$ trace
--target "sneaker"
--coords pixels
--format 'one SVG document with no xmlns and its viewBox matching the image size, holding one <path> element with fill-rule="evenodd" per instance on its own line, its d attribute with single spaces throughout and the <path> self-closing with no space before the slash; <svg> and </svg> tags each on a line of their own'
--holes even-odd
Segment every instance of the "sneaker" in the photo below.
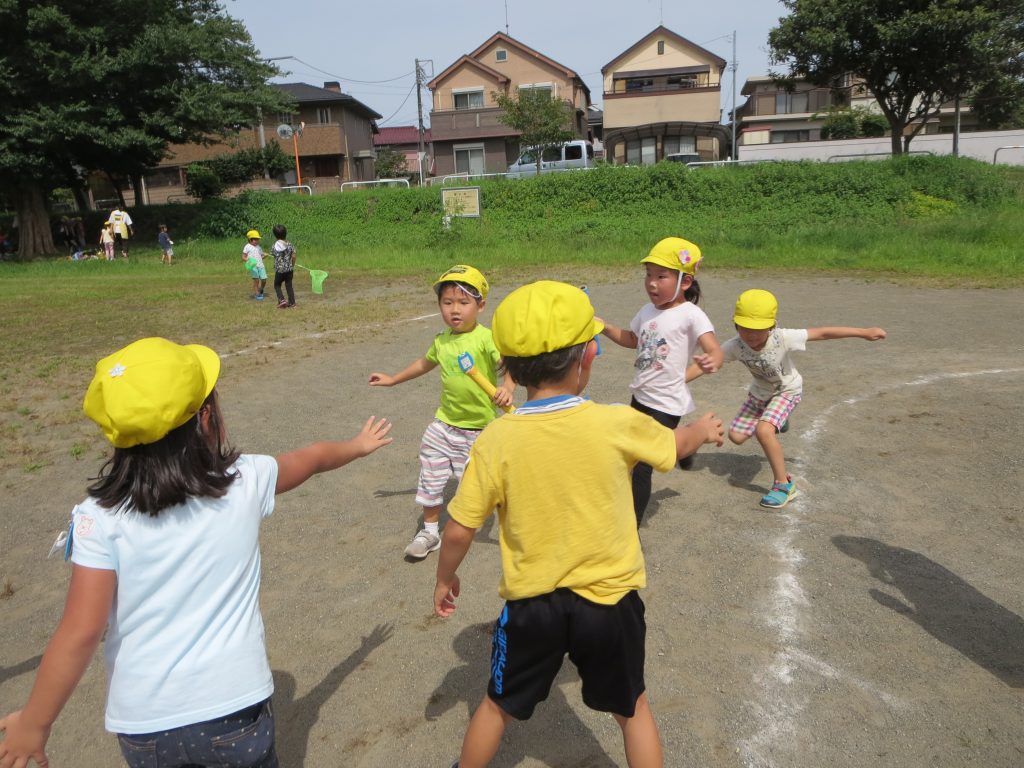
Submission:
<svg viewBox="0 0 1024 768">
<path fill-rule="evenodd" d="M 785 483 L 774 482 L 770 491 L 760 499 L 760 505 L 763 507 L 776 509 L 784 507 L 788 502 L 797 496 L 799 492 L 791 476 L 787 476 L 789 481 Z"/>
<path fill-rule="evenodd" d="M 778 430 L 779 433 L 784 433 L 788 432 L 789 428 L 789 425 L 788 418 L 781 426 Z"/>
<path fill-rule="evenodd" d="M 255 295 L 255 299 L 258 301 L 263 301 L 265 298 L 264 294 L 260 293 Z"/>
<path fill-rule="evenodd" d="M 440 536 L 431 533 L 424 529 L 418 532 L 404 551 L 404 555 L 417 559 L 423 559 L 431 552 L 436 551 L 441 546 L 441 540 Z"/>
</svg>

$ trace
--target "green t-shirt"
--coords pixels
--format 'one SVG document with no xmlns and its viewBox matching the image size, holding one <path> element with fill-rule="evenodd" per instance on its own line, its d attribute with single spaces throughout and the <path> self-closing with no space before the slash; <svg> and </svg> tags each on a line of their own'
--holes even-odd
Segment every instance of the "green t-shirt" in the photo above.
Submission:
<svg viewBox="0 0 1024 768">
<path fill-rule="evenodd" d="M 466 429 L 482 429 L 496 417 L 495 405 L 488 395 L 461 369 L 457 358 L 464 352 L 469 352 L 473 358 L 475 366 L 490 382 L 496 384 L 500 356 L 494 344 L 491 331 L 478 323 L 470 332 L 456 334 L 450 328 L 437 335 L 425 356 L 428 361 L 438 364 L 441 372 L 442 392 L 440 405 L 435 414 L 435 418 L 449 425 Z"/>
</svg>

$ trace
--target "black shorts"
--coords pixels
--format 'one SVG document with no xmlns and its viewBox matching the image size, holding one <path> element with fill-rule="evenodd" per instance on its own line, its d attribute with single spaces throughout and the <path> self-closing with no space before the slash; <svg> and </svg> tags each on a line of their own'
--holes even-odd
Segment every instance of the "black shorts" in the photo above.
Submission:
<svg viewBox="0 0 1024 768">
<path fill-rule="evenodd" d="M 566 588 L 524 600 L 508 601 L 495 625 L 492 641 L 491 674 L 487 695 L 515 719 L 528 720 L 538 702 L 545 700 L 567 653 L 582 678 L 582 699 L 591 709 L 633 717 L 637 699 L 645 690 L 644 674 L 646 625 L 644 604 L 636 591 L 628 592 L 615 606 L 593 603 Z"/>
</svg>

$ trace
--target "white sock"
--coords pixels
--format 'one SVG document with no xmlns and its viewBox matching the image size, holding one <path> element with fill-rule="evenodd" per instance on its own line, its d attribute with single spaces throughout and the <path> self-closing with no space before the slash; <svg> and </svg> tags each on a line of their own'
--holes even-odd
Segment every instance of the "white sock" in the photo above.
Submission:
<svg viewBox="0 0 1024 768">
<path fill-rule="evenodd" d="M 424 529 L 428 532 L 436 536 L 439 536 L 439 521 L 432 522 L 428 522 L 424 521 Z"/>
</svg>

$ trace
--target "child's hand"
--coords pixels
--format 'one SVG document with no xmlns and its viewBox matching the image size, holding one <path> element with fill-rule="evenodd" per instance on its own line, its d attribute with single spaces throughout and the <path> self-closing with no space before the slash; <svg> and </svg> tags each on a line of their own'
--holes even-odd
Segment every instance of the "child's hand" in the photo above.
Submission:
<svg viewBox="0 0 1024 768">
<path fill-rule="evenodd" d="M 0 766 L 27 766 L 30 759 L 42 768 L 47 768 L 48 762 L 45 752 L 45 747 L 50 731 L 50 727 L 35 727 L 23 721 L 21 711 L 15 711 L 0 720 L 0 731 L 4 732 L 5 738 L 0 743 Z"/>
<path fill-rule="evenodd" d="M 370 386 L 382 386 L 389 387 L 395 385 L 394 377 L 386 374 L 373 372 L 370 375 L 368 382 Z"/>
<path fill-rule="evenodd" d="M 433 599 L 434 603 L 434 613 L 442 618 L 446 618 L 456 611 L 455 599 L 459 596 L 460 590 L 460 581 L 458 575 L 453 575 L 450 585 L 440 581 L 436 582 Z"/>
<path fill-rule="evenodd" d="M 717 371 L 719 367 L 715 365 L 714 360 L 711 355 L 705 354 L 693 355 L 693 359 L 700 369 L 705 374 L 711 374 Z"/>
<path fill-rule="evenodd" d="M 720 447 L 724 444 L 724 432 L 722 420 L 716 417 L 713 412 L 709 412 L 694 423 L 694 425 L 704 436 L 704 444 L 713 443 Z"/>
<path fill-rule="evenodd" d="M 504 388 L 500 387 L 496 389 L 493 400 L 497 406 L 504 408 L 512 405 L 512 394 Z"/>
<path fill-rule="evenodd" d="M 885 330 L 881 328 L 876 327 L 865 329 L 865 339 L 871 341 L 884 340 L 887 335 Z"/>
<path fill-rule="evenodd" d="M 380 448 L 391 443 L 394 439 L 387 436 L 393 425 L 386 419 L 381 419 L 375 422 L 376 417 L 371 416 L 367 421 L 358 435 L 352 440 L 359 456 L 366 456 Z"/>
</svg>

